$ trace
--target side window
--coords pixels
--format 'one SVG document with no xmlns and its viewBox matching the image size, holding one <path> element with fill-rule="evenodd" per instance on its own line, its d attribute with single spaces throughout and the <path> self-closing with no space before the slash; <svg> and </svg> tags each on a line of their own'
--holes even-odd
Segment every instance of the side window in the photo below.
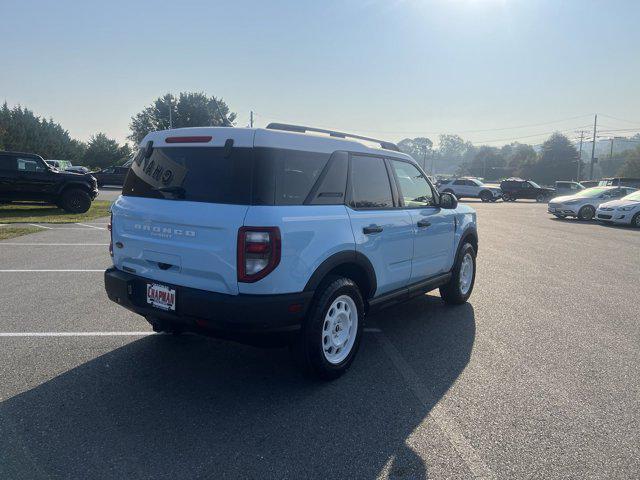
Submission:
<svg viewBox="0 0 640 480">
<path fill-rule="evenodd" d="M 457 181 L 453 182 L 453 185 L 459 185 L 461 186 L 466 185 L 466 181 L 464 180 L 455 180 Z"/>
<path fill-rule="evenodd" d="M 6 155 L 0 155 L 0 170 L 9 171 L 15 171 L 16 169 L 16 159 L 13 157 Z"/>
<path fill-rule="evenodd" d="M 433 205 L 433 193 L 426 179 L 415 166 L 409 163 L 400 161 L 392 160 L 391 163 L 399 183 L 400 189 L 399 195 L 403 198 L 405 207 L 410 208 L 423 207 Z"/>
<path fill-rule="evenodd" d="M 35 159 L 31 158 L 17 158 L 17 167 L 18 171 L 27 172 L 42 172 L 46 171 L 45 167 L 40 162 Z"/>
<path fill-rule="evenodd" d="M 522 182 L 522 183 L 521 187 L 525 189 L 530 188 L 531 188 L 531 185 L 527 182 Z"/>
<path fill-rule="evenodd" d="M 351 158 L 351 184 L 352 196 L 351 205 L 355 208 L 393 208 L 393 199 L 388 175 L 384 162 L 382 158 L 353 155 Z"/>
<path fill-rule="evenodd" d="M 112 167 L 108 167 L 103 170 L 103 173 L 110 174 L 114 172 L 114 169 Z"/>
</svg>

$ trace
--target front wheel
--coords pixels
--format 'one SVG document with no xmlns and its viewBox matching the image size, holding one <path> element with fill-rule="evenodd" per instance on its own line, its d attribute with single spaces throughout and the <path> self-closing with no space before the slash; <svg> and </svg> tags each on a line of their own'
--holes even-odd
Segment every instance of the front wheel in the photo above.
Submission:
<svg viewBox="0 0 640 480">
<path fill-rule="evenodd" d="M 637 212 L 632 219 L 631 224 L 632 226 L 636 228 L 640 228 L 640 212 Z"/>
<path fill-rule="evenodd" d="M 538 194 L 536 198 L 536 202 L 541 203 L 546 202 L 547 200 L 547 196 L 544 194 Z"/>
<path fill-rule="evenodd" d="M 595 210 L 593 206 L 588 205 L 581 208 L 578 213 L 578 219 L 584 221 L 589 221 L 593 219 L 595 215 Z"/>
<path fill-rule="evenodd" d="M 362 334 L 364 315 L 364 303 L 358 287 L 352 280 L 344 277 L 332 276 L 323 282 L 316 293 L 316 298 L 311 306 L 300 335 L 293 347 L 294 353 L 305 372 L 323 380 L 332 380 L 338 378 L 350 367 L 358 350 Z"/>
<path fill-rule="evenodd" d="M 57 204 L 59 204 L 67 213 L 84 213 L 88 211 L 91 206 L 91 198 L 87 192 L 80 189 L 74 188 L 65 191 Z"/>
<path fill-rule="evenodd" d="M 493 196 L 491 193 L 487 191 L 484 191 L 480 193 L 480 198 L 482 202 L 489 202 L 492 200 Z"/>
<path fill-rule="evenodd" d="M 455 305 L 465 303 L 471 295 L 475 281 L 476 269 L 476 254 L 475 250 L 471 244 L 465 242 L 459 253 L 453 269 L 451 278 L 447 284 L 439 288 L 440 294 L 445 303 Z"/>
</svg>

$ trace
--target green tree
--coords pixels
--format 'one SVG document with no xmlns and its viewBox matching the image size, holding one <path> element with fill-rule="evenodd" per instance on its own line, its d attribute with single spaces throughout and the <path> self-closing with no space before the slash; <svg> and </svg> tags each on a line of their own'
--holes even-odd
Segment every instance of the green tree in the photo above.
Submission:
<svg viewBox="0 0 640 480">
<path fill-rule="evenodd" d="M 504 176 L 504 168 L 507 164 L 500 148 L 489 146 L 481 146 L 473 150 L 474 154 L 471 160 L 463 164 L 460 169 L 460 173 L 484 178 L 488 180 L 495 180 Z"/>
<path fill-rule="evenodd" d="M 530 175 L 525 175 L 542 184 L 551 184 L 557 180 L 569 180 L 576 177 L 577 172 L 578 152 L 576 148 L 568 138 L 560 133 L 555 132 L 543 144 L 540 152 L 539 159 L 535 164 L 531 165 L 530 171 Z"/>
<path fill-rule="evenodd" d="M 51 119 L 47 120 L 36 115 L 31 111 L 20 106 L 9 108 L 6 101 L 0 109 L 0 145 L 7 150 L 20 151 L 39 154 L 46 159 L 62 159 L 76 162 L 82 158 L 86 147 L 83 143 L 71 138 L 68 132 Z"/>
<path fill-rule="evenodd" d="M 439 142 L 437 151 L 438 159 L 438 172 L 449 173 L 455 172 L 462 164 L 471 162 L 475 154 L 475 148 L 471 142 L 465 141 L 458 135 L 444 134 L 439 136 Z"/>
<path fill-rule="evenodd" d="M 399 149 L 403 152 L 412 156 L 417 163 L 423 167 L 426 171 L 430 171 L 435 152 L 433 150 L 433 143 L 429 138 L 423 137 L 418 137 L 412 139 L 408 138 L 401 140 L 398 144 Z"/>
<path fill-rule="evenodd" d="M 131 155 L 131 148 L 126 144 L 121 146 L 113 139 L 108 138 L 104 133 L 98 133 L 89 140 L 83 161 L 84 165 L 99 168 L 103 168 L 112 165 L 118 165 L 124 163 Z"/>
<path fill-rule="evenodd" d="M 213 96 L 209 97 L 203 93 L 182 92 L 177 97 L 168 93 L 158 98 L 154 102 L 132 117 L 130 125 L 131 133 L 129 138 L 137 144 L 151 131 L 170 129 L 170 111 L 172 128 L 207 126 L 223 126 L 223 120 L 216 106 L 216 99 L 221 112 L 232 123 L 236 118 L 236 114 L 231 112 L 228 106 L 224 101 Z"/>
<path fill-rule="evenodd" d="M 640 178 L 640 145 L 633 150 L 629 150 L 625 152 L 625 161 L 620 170 L 619 171 L 619 176 Z"/>
</svg>

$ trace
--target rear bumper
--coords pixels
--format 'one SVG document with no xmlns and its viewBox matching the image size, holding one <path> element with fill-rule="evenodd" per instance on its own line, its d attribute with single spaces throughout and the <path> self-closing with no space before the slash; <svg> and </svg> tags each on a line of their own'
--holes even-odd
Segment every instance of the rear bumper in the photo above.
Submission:
<svg viewBox="0 0 640 480">
<path fill-rule="evenodd" d="M 164 284 L 176 290 L 176 311 L 166 311 L 153 307 L 147 303 L 146 292 L 147 283 L 161 283 L 122 271 L 112 267 L 105 271 L 105 288 L 109 298 L 120 305 L 147 318 L 150 322 L 212 336 L 242 340 L 248 336 L 274 335 L 295 333 L 300 329 L 302 322 L 311 302 L 314 292 L 303 292 L 292 294 L 270 295 L 229 295 L 170 284 Z"/>
</svg>

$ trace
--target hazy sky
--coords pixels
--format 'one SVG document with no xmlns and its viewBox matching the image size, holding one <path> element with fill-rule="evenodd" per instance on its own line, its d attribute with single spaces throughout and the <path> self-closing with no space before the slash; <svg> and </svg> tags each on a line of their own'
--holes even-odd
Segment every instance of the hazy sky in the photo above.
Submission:
<svg viewBox="0 0 640 480">
<path fill-rule="evenodd" d="M 475 142 L 507 143 L 515 138 L 538 144 L 551 130 L 570 130 L 593 123 L 593 112 L 620 118 L 601 117 L 605 129 L 640 128 L 640 1 L 538 0 L 367 0 L 174 1 L 54 1 L 0 0 L 2 27 L 0 82 L 0 101 L 26 106 L 61 123 L 73 136 L 85 140 L 99 130 L 122 141 L 127 137 L 130 118 L 164 92 L 201 91 L 222 97 L 238 115 L 237 125 L 246 126 L 250 110 L 255 110 L 257 127 L 275 121 L 330 127 L 394 140 L 423 135 L 436 139 L 439 132 L 457 133 Z M 505 128 L 558 121 L 563 122 L 512 129 Z"/>
</svg>

